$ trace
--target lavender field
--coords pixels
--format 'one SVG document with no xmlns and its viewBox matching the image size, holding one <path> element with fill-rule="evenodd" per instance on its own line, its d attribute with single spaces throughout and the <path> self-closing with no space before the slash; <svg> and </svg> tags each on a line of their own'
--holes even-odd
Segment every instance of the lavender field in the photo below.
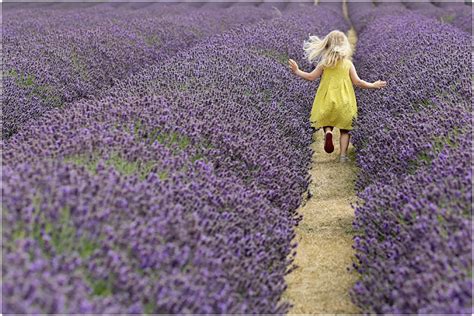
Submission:
<svg viewBox="0 0 474 316">
<path fill-rule="evenodd" d="M 298 244 L 292 241 L 302 216 L 296 211 L 310 182 L 308 171 L 313 153 L 309 117 L 317 83 L 297 79 L 287 68 L 287 59 L 292 57 L 305 72 L 315 68 L 304 59 L 302 46 L 309 33 L 322 36 L 334 29 L 357 32 L 358 42 L 353 60 L 360 77 L 372 81 L 382 78 L 389 83 L 386 89 L 375 92 L 356 90 L 359 115 L 354 125 L 353 142 L 358 173 L 355 188 L 359 201 L 354 207 L 354 268 L 361 276 L 350 291 L 351 299 L 362 313 L 472 313 L 472 135 L 471 6 L 463 3 L 406 2 L 347 2 L 347 20 L 341 2 L 203 3 L 4 4 L 3 9 L 2 179 L 2 313 L 147 313 L 254 313 L 287 314 L 292 304 L 281 298 L 287 286 L 284 277 L 297 267 L 292 263 Z"/>
</svg>

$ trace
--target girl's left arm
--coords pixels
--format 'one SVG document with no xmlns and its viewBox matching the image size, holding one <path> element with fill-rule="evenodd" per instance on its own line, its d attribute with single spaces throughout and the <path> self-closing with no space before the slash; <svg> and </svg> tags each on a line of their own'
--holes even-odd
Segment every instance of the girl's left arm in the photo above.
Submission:
<svg viewBox="0 0 474 316">
<path fill-rule="evenodd" d="M 300 77 L 307 80 L 312 81 L 313 81 L 321 76 L 323 71 L 322 67 L 319 65 L 311 72 L 310 73 L 306 72 L 300 70 L 297 64 L 294 60 L 290 59 L 289 60 L 289 66 L 291 69 L 291 71 Z"/>
</svg>

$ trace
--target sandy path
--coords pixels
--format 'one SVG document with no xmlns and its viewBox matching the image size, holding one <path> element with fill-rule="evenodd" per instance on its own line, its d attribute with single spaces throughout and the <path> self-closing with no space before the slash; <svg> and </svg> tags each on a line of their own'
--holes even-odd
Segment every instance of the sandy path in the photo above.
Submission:
<svg viewBox="0 0 474 316">
<path fill-rule="evenodd" d="M 293 242 L 298 242 L 297 253 L 294 263 L 299 267 L 285 277 L 289 287 L 284 294 L 283 299 L 295 305 L 289 314 L 348 313 L 356 313 L 360 311 L 350 302 L 349 291 L 358 277 L 356 272 L 346 270 L 351 266 L 354 253 L 352 248 L 353 240 L 352 222 L 354 218 L 354 212 L 350 204 L 355 201 L 353 186 L 356 170 L 353 162 L 342 164 L 337 161 L 339 146 L 339 131 L 335 129 L 334 137 L 335 151 L 331 154 L 325 153 L 323 149 L 323 133 L 320 129 L 314 134 L 315 142 L 311 145 L 314 151 L 312 167 L 310 171 L 312 182 L 309 187 L 309 192 L 313 195 L 297 211 L 304 216 L 296 230 L 296 236 Z M 353 158 L 353 149 L 351 144 L 348 153 Z"/>
<path fill-rule="evenodd" d="M 309 200 L 305 199 L 297 212 L 303 215 L 303 219 L 295 230 L 297 235 L 293 241 L 298 243 L 297 252 L 294 263 L 299 267 L 285 277 L 288 287 L 283 296 L 283 300 L 288 301 L 294 305 L 288 314 L 351 314 L 360 312 L 358 308 L 350 302 L 349 291 L 359 276 L 351 268 L 354 259 L 352 222 L 354 218 L 354 211 L 350 204 L 356 200 L 353 184 L 356 176 L 356 168 L 354 162 L 354 150 L 351 143 L 347 154 L 351 159 L 349 163 L 342 164 L 338 162 L 339 146 L 339 130 L 334 129 L 334 141 L 335 149 L 333 153 L 327 154 L 323 149 L 324 136 L 321 129 L 314 134 L 311 146 L 313 150 L 312 166 L 309 172 L 312 180 L 308 190 L 311 196 Z M 358 38 L 352 28 L 347 34 L 354 48 Z"/>
</svg>

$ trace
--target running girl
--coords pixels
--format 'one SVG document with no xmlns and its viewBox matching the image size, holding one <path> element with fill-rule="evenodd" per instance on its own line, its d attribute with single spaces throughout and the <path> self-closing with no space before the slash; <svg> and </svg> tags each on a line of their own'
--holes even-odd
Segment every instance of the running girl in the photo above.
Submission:
<svg viewBox="0 0 474 316">
<path fill-rule="evenodd" d="M 325 134 L 325 143 L 324 148 L 327 153 L 333 152 L 332 132 L 334 127 L 340 128 L 340 161 L 345 163 L 348 159 L 346 155 L 350 137 L 349 133 L 352 129 L 352 121 L 357 115 L 357 105 L 353 85 L 367 89 L 379 89 L 386 86 L 386 82 L 378 80 L 370 83 L 360 79 L 351 60 L 352 49 L 347 37 L 342 31 L 334 30 L 321 39 L 316 36 L 310 36 L 309 40 L 304 42 L 303 48 L 305 52 L 305 56 L 310 62 L 319 61 L 315 69 L 309 73 L 300 70 L 296 62 L 292 58 L 288 60 L 291 71 L 304 79 L 312 81 L 320 77 L 321 79 L 313 104 L 310 117 L 311 125 L 318 129 L 322 127 Z"/>
</svg>

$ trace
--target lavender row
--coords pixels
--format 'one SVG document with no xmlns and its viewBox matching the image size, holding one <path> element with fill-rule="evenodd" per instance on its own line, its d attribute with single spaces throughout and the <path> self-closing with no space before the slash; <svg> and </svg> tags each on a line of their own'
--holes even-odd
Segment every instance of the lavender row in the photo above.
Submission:
<svg viewBox="0 0 474 316">
<path fill-rule="evenodd" d="M 370 2 L 362 2 L 352 1 L 348 2 L 348 8 L 349 16 L 357 32 L 362 32 L 367 24 L 371 21 L 386 14 L 391 15 L 404 15 L 409 12 L 416 13 L 433 18 L 442 23 L 450 24 L 470 34 L 472 31 L 472 6 L 461 3 L 453 3 L 449 5 L 445 3 L 439 5 L 428 2 L 394 1 L 387 1 L 379 0 L 374 3 Z"/>
<path fill-rule="evenodd" d="M 3 38 L 4 42 L 4 96 L 2 109 L 3 139 L 8 138 L 31 119 L 36 119 L 51 108 L 60 107 L 82 98 L 88 98 L 113 85 L 115 80 L 125 77 L 148 65 L 162 62 L 182 49 L 188 49 L 204 38 L 241 24 L 253 23 L 278 16 L 277 12 L 246 6 L 233 7 L 228 9 L 208 8 L 198 10 L 186 5 L 162 5 L 155 7 L 135 10 L 117 9 L 102 6 L 78 10 L 40 9 L 14 9 L 5 11 Z"/>
<path fill-rule="evenodd" d="M 470 5 L 459 2 L 455 2 L 439 3 L 439 4 L 427 2 L 404 2 L 405 6 L 417 13 L 430 17 L 432 17 L 443 23 L 449 23 L 458 28 L 470 34 L 472 33 L 472 6 Z"/>
<path fill-rule="evenodd" d="M 357 262 L 355 266 L 362 277 L 351 292 L 354 300 L 366 313 L 471 313 L 472 300 L 471 215 L 472 185 L 471 154 L 469 149 L 472 145 L 470 67 L 470 35 L 456 28 L 416 14 L 391 15 L 388 11 L 367 24 L 359 39 L 355 60 L 360 76 L 369 80 L 383 79 L 388 82 L 387 88 L 379 91 L 357 91 L 359 114 L 352 139 L 357 150 L 357 163 L 361 170 L 355 183 L 361 202 L 355 207 L 356 217 L 354 225 L 358 232 L 355 241 Z"/>
<path fill-rule="evenodd" d="M 360 140 L 356 139 L 361 145 L 359 149 L 360 157 L 358 163 L 368 172 L 362 175 L 356 184 L 360 190 L 375 181 L 383 181 L 406 174 L 410 163 L 410 158 L 425 150 L 426 137 L 445 135 L 450 130 L 449 126 L 455 124 L 463 113 L 470 109 L 471 90 L 469 65 L 470 55 L 470 36 L 448 25 L 443 25 L 435 21 L 416 14 L 409 14 L 404 17 L 387 15 L 370 24 L 371 28 L 359 35 L 361 44 L 357 52 L 363 64 L 362 75 L 370 81 L 374 81 L 381 77 L 390 82 L 390 88 L 373 92 L 359 91 L 358 95 L 362 104 L 369 102 L 370 106 L 365 106 L 360 109 L 360 123 L 364 128 L 364 134 L 360 134 Z M 420 113 L 425 114 L 424 109 L 432 110 L 433 107 L 439 107 L 444 103 L 454 105 L 449 110 L 459 112 L 439 116 L 428 114 L 439 123 L 428 120 L 440 129 L 441 133 L 433 133 L 426 127 L 420 126 L 418 130 L 412 132 L 408 129 L 401 129 L 403 136 L 399 142 L 386 142 L 390 128 L 399 126 L 401 122 L 411 122 L 414 115 Z M 381 112 L 392 121 L 366 122 L 378 116 Z M 375 30 L 374 26 L 385 22 L 391 29 Z M 403 27 L 404 23 L 411 23 L 412 27 Z M 385 38 L 383 42 L 373 39 Z M 371 160 L 375 156 L 382 160 Z M 381 143 L 385 144 L 383 148 L 378 147 Z M 415 23 L 416 18 L 421 20 Z M 369 35 L 370 30 L 374 35 Z M 398 150 L 403 146 L 404 150 Z M 403 47 L 399 46 L 403 42 Z"/>
<path fill-rule="evenodd" d="M 289 73 L 285 62 L 289 56 L 302 63 L 302 54 L 298 48 L 309 30 L 323 35 L 333 28 L 348 29 L 342 17 L 323 9 L 294 7 L 288 16 L 226 32 L 203 41 L 192 50 L 180 52 L 165 63 L 149 67 L 116 84 L 103 95 L 74 103 L 69 109 L 54 109 L 3 143 L 4 244 L 3 308 L 5 312 L 185 313 L 287 313 L 289 305 L 279 300 L 285 288 L 284 276 L 291 268 L 293 227 L 300 220 L 294 212 L 308 183 L 306 172 L 311 156 L 310 144 L 309 107 L 314 90 L 310 83 L 303 84 Z"/>
</svg>

